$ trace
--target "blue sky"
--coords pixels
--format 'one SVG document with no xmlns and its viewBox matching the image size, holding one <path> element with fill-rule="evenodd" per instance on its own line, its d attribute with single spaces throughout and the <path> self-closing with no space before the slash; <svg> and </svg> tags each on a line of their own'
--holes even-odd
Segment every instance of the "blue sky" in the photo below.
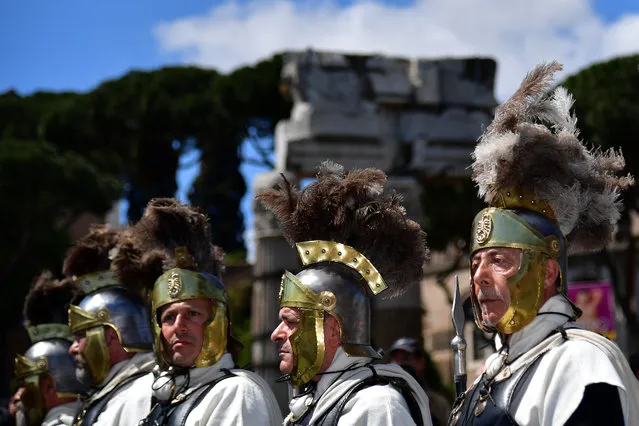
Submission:
<svg viewBox="0 0 639 426">
<path fill-rule="evenodd" d="M 220 2 L 201 0 L 178 1 L 172 0 L 140 0 L 130 1 L 120 0 L 98 1 L 74 0 L 3 0 L 0 4 L 0 55 L 4 59 L 0 71 L 0 90 L 13 87 L 23 94 L 39 89 L 62 90 L 89 90 L 103 80 L 120 76 L 132 68 L 148 69 L 180 62 L 180 54 L 161 51 L 153 34 L 153 27 L 161 22 L 203 13 Z M 592 3 L 598 15 L 608 22 L 614 20 L 624 13 L 639 13 L 639 0 L 597 0 Z M 407 0 L 385 2 L 402 8 L 413 3 Z M 339 4 L 348 5 L 355 2 L 343 0 Z"/>
<path fill-rule="evenodd" d="M 211 8 L 219 6 L 220 2 L 200 0 L 179 1 L 173 0 L 96 1 L 78 0 L 1 0 L 0 7 L 0 93 L 11 88 L 25 95 L 36 90 L 64 90 L 87 91 L 107 79 L 119 77 L 131 69 L 151 69 L 165 65 L 183 63 L 188 56 L 184 51 L 163 48 L 154 29 L 161 23 L 169 23 L 182 18 L 205 15 Z M 589 3 L 593 12 L 604 24 L 613 23 L 626 15 L 639 13 L 639 0 L 597 0 Z M 180 194 L 183 198 L 197 171 L 197 167 L 179 172 Z M 415 1 L 393 1 L 375 2 L 387 11 L 412 8 Z M 252 177 L 260 170 L 245 165 L 242 169 L 249 187 Z M 339 9 L 350 9 L 356 2 L 344 0 L 332 3 Z M 246 0 L 234 2 L 240 10 L 250 14 L 250 4 Z M 317 3 L 309 0 L 295 4 L 298 9 L 312 9 Z M 242 204 L 247 220 L 251 220 L 249 194 Z M 236 15 L 235 19 L 240 23 L 244 17 Z M 266 31 L 258 27 L 257 32 Z"/>
</svg>

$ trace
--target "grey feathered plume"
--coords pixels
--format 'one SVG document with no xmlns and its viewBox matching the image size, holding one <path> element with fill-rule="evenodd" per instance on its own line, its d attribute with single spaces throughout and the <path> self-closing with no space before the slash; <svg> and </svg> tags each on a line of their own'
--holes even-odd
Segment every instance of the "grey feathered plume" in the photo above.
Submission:
<svg viewBox="0 0 639 426">
<path fill-rule="evenodd" d="M 383 187 L 387 176 L 379 169 L 352 170 L 346 174 L 341 165 L 327 161 L 321 165 L 317 180 L 301 191 L 294 188 L 284 178 L 280 188 L 262 191 L 255 197 L 275 214 L 288 241 L 293 245 L 298 242 L 313 240 L 329 240 L 352 246 L 370 260 L 380 273 L 390 288 L 379 296 L 389 298 L 401 294 L 410 285 L 419 281 L 423 275 L 423 265 L 428 255 L 424 233 L 419 224 L 407 218 L 399 195 L 383 195 Z"/>
<path fill-rule="evenodd" d="M 600 249 L 610 241 L 620 214 L 619 192 L 634 183 L 633 176 L 615 177 L 616 173 L 623 170 L 625 162 L 621 151 L 589 149 L 579 140 L 579 131 L 576 126 L 577 118 L 569 112 L 573 104 L 573 98 L 564 87 L 558 87 L 550 97 L 547 92 L 553 81 L 553 74 L 563 68 L 558 62 L 538 66 L 527 75 L 519 88 L 508 101 L 498 107 L 493 121 L 480 138 L 473 155 L 472 177 L 479 187 L 479 194 L 489 204 L 493 204 L 501 193 L 510 188 L 526 188 L 533 191 L 538 198 L 546 201 L 553 210 L 561 230 L 568 240 L 570 251 Z"/>
</svg>

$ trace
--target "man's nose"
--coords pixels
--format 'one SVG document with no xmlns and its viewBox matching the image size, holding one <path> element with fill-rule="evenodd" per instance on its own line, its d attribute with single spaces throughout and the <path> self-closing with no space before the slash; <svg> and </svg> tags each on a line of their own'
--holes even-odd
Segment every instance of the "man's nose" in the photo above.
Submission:
<svg viewBox="0 0 639 426">
<path fill-rule="evenodd" d="M 78 355 L 79 353 L 79 343 L 78 341 L 74 339 L 74 340 L 68 351 L 69 355 L 74 356 Z"/>
<path fill-rule="evenodd" d="M 283 323 L 280 323 L 271 334 L 271 340 L 275 343 L 281 343 L 286 340 L 283 336 L 283 331 L 282 329 Z"/>
<path fill-rule="evenodd" d="M 186 316 L 182 314 L 177 314 L 175 322 L 175 326 L 177 331 L 186 331 L 187 327 L 186 328 L 187 320 Z"/>
<path fill-rule="evenodd" d="M 490 277 L 488 269 L 490 268 L 488 262 L 481 261 L 476 268 L 473 277 L 473 281 L 480 285 L 484 285 L 489 283 L 488 278 Z"/>
</svg>

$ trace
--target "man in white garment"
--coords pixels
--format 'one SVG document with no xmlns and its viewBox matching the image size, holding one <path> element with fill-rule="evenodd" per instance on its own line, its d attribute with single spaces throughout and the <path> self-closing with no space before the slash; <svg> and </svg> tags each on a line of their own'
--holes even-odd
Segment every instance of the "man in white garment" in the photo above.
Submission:
<svg viewBox="0 0 639 426">
<path fill-rule="evenodd" d="M 624 160 L 619 152 L 589 150 L 579 141 L 576 120 L 571 114 L 572 98 L 563 88 L 558 88 L 551 97 L 546 94 L 554 73 L 562 67 L 555 62 L 539 66 L 528 74 L 517 92 L 497 110 L 494 120 L 481 138 L 474 153 L 473 178 L 489 207 L 479 212 L 474 221 L 471 236 L 471 299 L 476 323 L 482 330 L 497 333 L 499 351 L 487 359 L 485 371 L 456 401 L 449 423 L 460 425 L 639 425 L 639 386 L 618 346 L 600 335 L 583 329 L 574 323 L 581 311 L 566 297 L 568 250 L 599 250 L 610 241 L 619 213 L 618 192 L 632 183 L 631 176 L 619 178 L 614 175 L 624 168 Z"/>
<path fill-rule="evenodd" d="M 102 226 L 94 227 L 70 249 L 63 267 L 63 274 L 73 279 L 78 291 L 84 295 L 78 304 L 69 306 L 69 325 L 75 338 L 68 352 L 76 360 L 76 378 L 90 387 L 90 391 L 74 421 L 74 425 L 112 424 L 112 418 L 119 409 L 118 395 L 129 387 L 135 379 L 151 371 L 155 364 L 152 352 L 152 337 L 143 297 L 136 286 L 124 286 L 109 269 L 110 265 L 109 253 L 115 246 L 119 233 Z"/>
<path fill-rule="evenodd" d="M 273 393 L 267 384 L 254 373 L 236 368 L 231 353 L 242 348 L 230 335 L 230 317 L 227 294 L 219 277 L 223 267 L 221 250 L 210 243 L 210 230 L 207 216 L 199 209 L 181 204 L 175 199 L 155 199 L 150 202 L 142 218 L 122 239 L 116 250 L 114 268 L 123 282 L 134 281 L 144 277 L 143 281 L 151 284 L 151 319 L 154 338 L 154 348 L 158 366 L 153 372 L 137 380 L 127 392 L 121 396 L 123 407 L 111 420 L 119 425 L 197 425 L 222 426 L 281 425 L 282 417 Z"/>
<path fill-rule="evenodd" d="M 25 301 L 24 312 L 28 333 L 32 344 L 23 356 L 17 355 L 15 362 L 16 378 L 21 381 L 21 386 L 14 397 L 17 409 L 15 414 L 17 426 L 47 426 L 70 425 L 80 407 L 79 396 L 87 391 L 86 387 L 75 378 L 75 362 L 68 352 L 73 337 L 67 323 L 67 306 L 73 296 L 72 284 L 68 280 L 56 281 L 50 272 L 45 271 L 36 280 Z"/>
<path fill-rule="evenodd" d="M 257 196 L 268 209 L 274 212 L 287 238 L 297 249 L 304 268 L 295 275 L 287 271 L 282 278 L 280 293 L 280 322 L 270 338 L 280 345 L 280 370 L 291 383 L 293 394 L 289 406 L 291 411 L 284 421 L 288 425 L 431 425 L 428 398 L 419 384 L 399 366 L 373 364 L 381 355 L 371 347 L 370 336 L 371 298 L 377 295 L 392 297 L 398 295 L 408 286 L 419 282 L 427 252 L 424 234 L 419 225 L 408 219 L 396 195 L 383 195 L 384 173 L 377 169 L 355 170 L 345 175 L 342 166 L 325 161 L 321 167 L 317 180 L 300 193 L 284 181 L 281 188 L 264 191 Z"/>
</svg>

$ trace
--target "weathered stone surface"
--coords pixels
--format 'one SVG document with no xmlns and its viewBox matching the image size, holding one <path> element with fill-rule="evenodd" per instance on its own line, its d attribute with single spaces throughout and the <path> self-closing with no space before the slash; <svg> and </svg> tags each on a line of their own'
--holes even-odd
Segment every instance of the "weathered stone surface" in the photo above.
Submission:
<svg viewBox="0 0 639 426">
<path fill-rule="evenodd" d="M 449 176 L 460 177 L 468 176 L 468 168 L 471 163 L 470 154 L 474 148 L 479 133 L 477 130 L 490 123 L 491 117 L 487 112 L 480 110 L 469 111 L 459 108 L 450 108 L 440 114 L 418 111 L 409 111 L 400 115 L 400 137 L 402 142 L 411 146 L 411 156 L 408 165 L 409 169 L 418 171 L 424 176 L 429 177 L 444 174 Z"/>
<path fill-rule="evenodd" d="M 436 62 L 423 60 L 411 60 L 410 75 L 415 88 L 415 99 L 417 104 L 422 105 L 430 105 L 434 106 L 440 104 L 442 100 L 440 78 L 440 72 L 439 67 Z"/>
<path fill-rule="evenodd" d="M 442 103 L 463 106 L 472 106 L 480 108 L 492 108 L 497 104 L 493 94 L 495 72 L 496 68 L 493 62 L 489 62 L 479 59 L 452 59 L 448 60 L 439 61 L 441 93 L 442 95 L 441 99 Z"/>
<path fill-rule="evenodd" d="M 328 158 L 344 164 L 346 168 L 375 167 L 389 171 L 404 167 L 431 176 L 434 169 L 437 173 L 451 173 L 455 176 L 467 176 L 468 157 L 483 127 L 490 119 L 491 109 L 496 103 L 493 94 L 495 62 L 487 59 L 412 60 L 379 56 L 352 55 L 308 50 L 304 52 L 291 52 L 285 55 L 285 63 L 282 73 L 283 82 L 288 85 L 294 104 L 290 119 L 281 121 L 275 130 L 277 170 L 290 170 L 302 176 L 313 176 L 318 163 Z"/>
<path fill-rule="evenodd" d="M 281 121 L 277 124 L 275 132 L 276 166 L 278 170 L 292 170 L 304 176 L 314 175 L 318 164 L 328 158 L 343 164 L 346 168 L 365 167 L 376 165 L 387 168 L 392 160 L 388 148 L 382 141 L 379 128 L 380 121 L 376 113 L 363 110 L 356 114 L 347 115 L 337 111 L 316 111 L 313 105 L 304 103 L 297 106 L 294 119 Z"/>
<path fill-rule="evenodd" d="M 410 144 L 414 141 L 421 140 L 427 140 L 431 138 L 430 134 L 435 126 L 439 118 L 438 113 L 416 110 L 408 110 L 399 114 L 398 113 L 399 127 L 399 138 L 401 142 Z"/>
<path fill-rule="evenodd" d="M 410 97 L 413 91 L 413 85 L 409 78 L 409 62 L 405 60 L 377 56 L 367 59 L 366 66 L 369 72 L 368 76 L 374 94 L 374 98 L 377 103 L 384 104 L 404 104 L 410 102 Z"/>
</svg>

